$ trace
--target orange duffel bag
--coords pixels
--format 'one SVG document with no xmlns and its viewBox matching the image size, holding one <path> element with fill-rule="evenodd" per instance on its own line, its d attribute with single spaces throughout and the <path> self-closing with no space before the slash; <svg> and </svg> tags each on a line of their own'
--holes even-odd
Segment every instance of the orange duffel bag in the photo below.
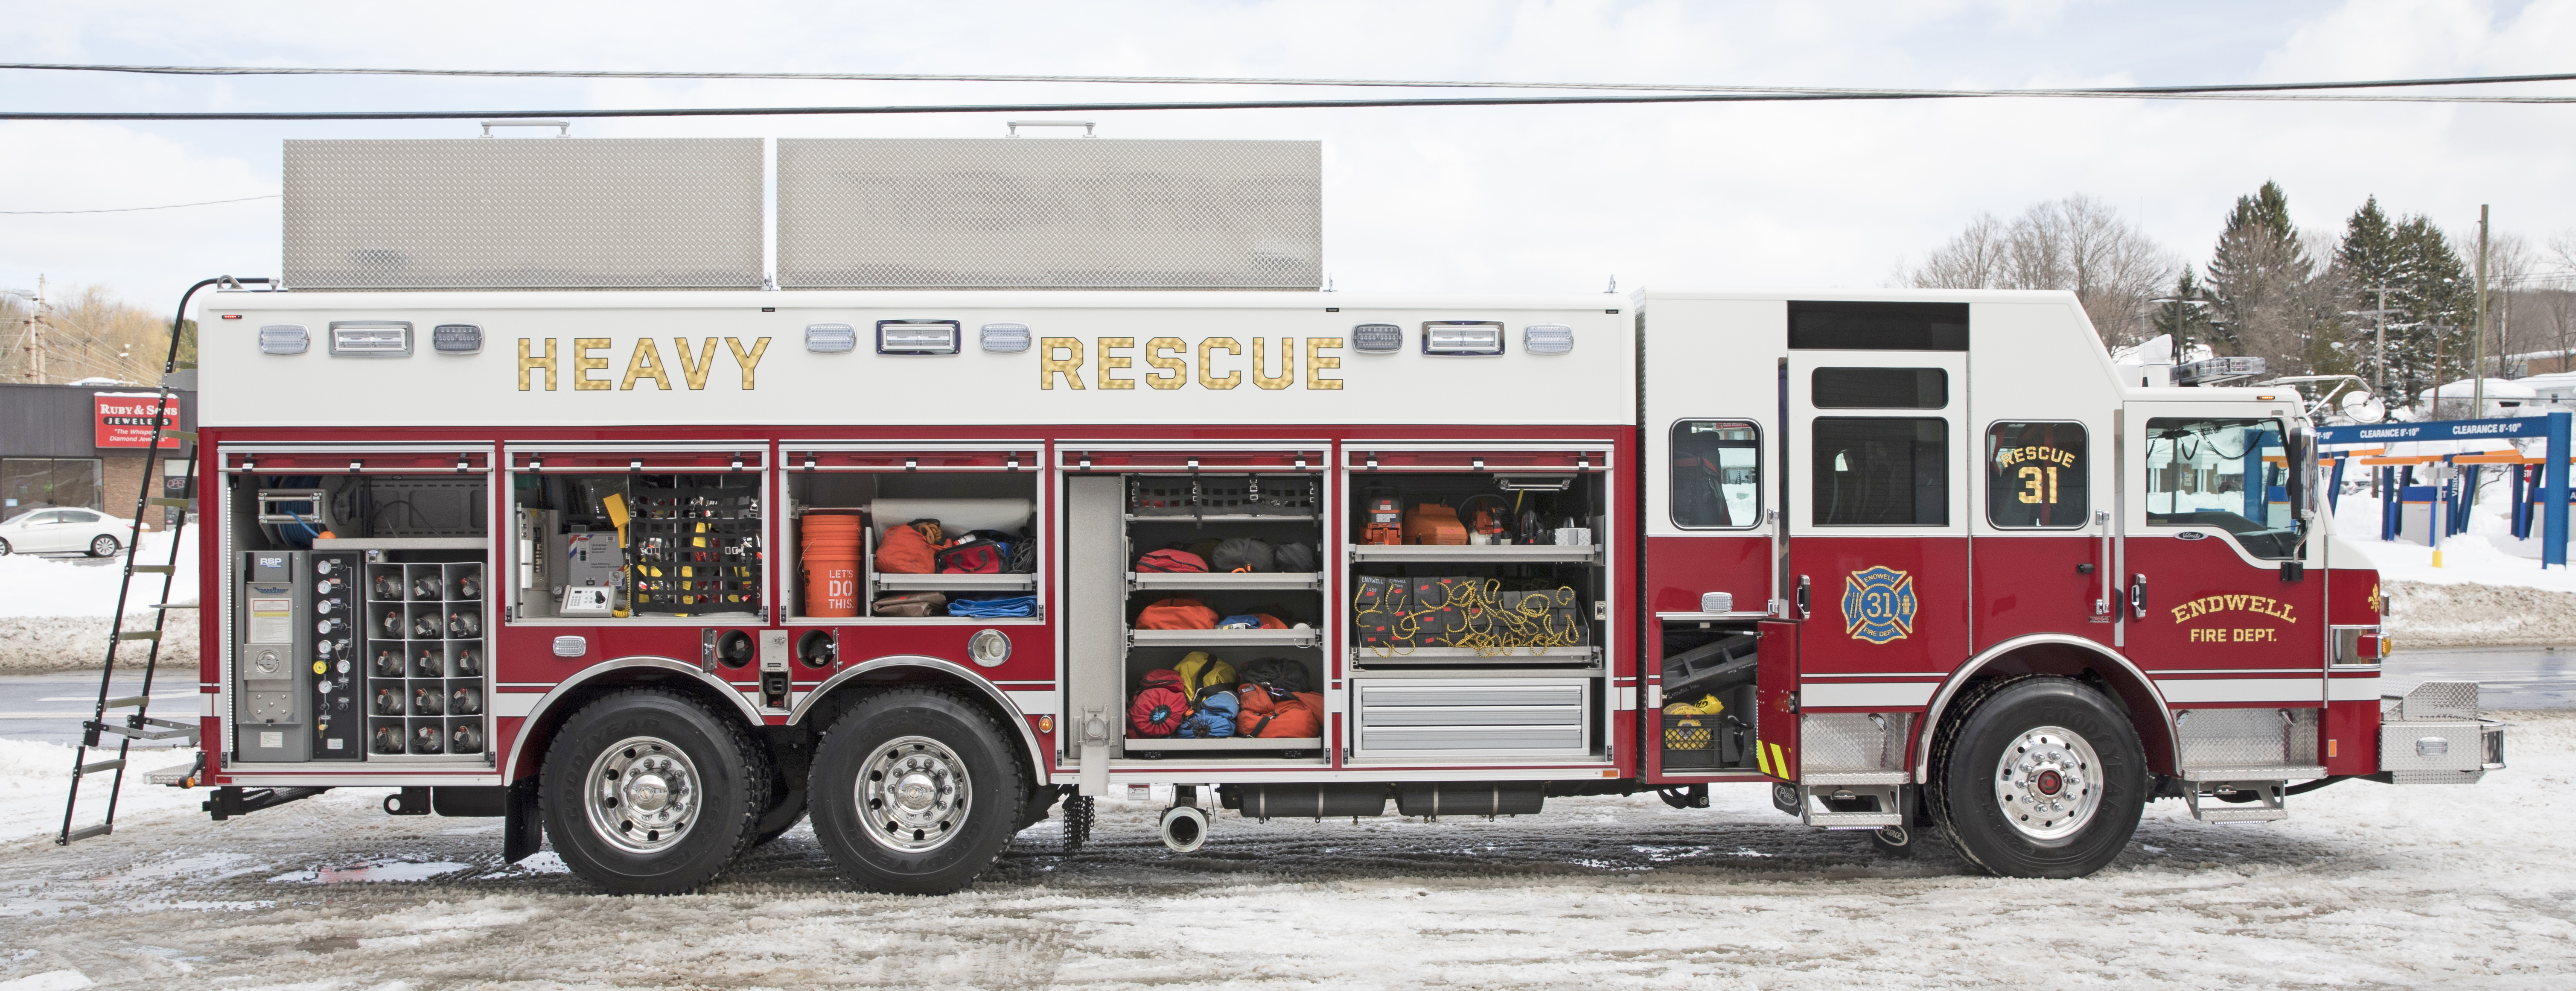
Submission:
<svg viewBox="0 0 2576 991">
<path fill-rule="evenodd" d="M 1276 695 L 1256 684 L 1245 684 L 1239 695 L 1241 710 L 1237 718 L 1238 736 L 1275 739 L 1318 738 L 1322 735 L 1323 703 L 1320 693 L 1300 692 Z"/>
<path fill-rule="evenodd" d="M 876 571 L 886 574 L 930 574 L 936 572 L 935 561 L 936 549 L 924 535 L 911 525 L 888 527 L 875 553 Z"/>
<path fill-rule="evenodd" d="M 1194 598 L 1183 596 L 1174 596 L 1149 604 L 1143 608 L 1133 626 L 1137 629 L 1180 630 L 1209 630 L 1216 628 L 1218 617 L 1214 610 Z"/>
</svg>

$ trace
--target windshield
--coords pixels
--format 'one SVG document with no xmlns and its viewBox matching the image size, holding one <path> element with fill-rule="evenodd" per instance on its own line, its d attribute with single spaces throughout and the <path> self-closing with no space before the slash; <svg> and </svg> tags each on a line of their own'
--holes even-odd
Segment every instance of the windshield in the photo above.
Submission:
<svg viewBox="0 0 2576 991">
<path fill-rule="evenodd" d="M 2298 558 L 2304 526 L 2289 501 L 2284 423 L 2270 418 L 2226 419 L 2157 418 L 2148 420 L 2146 441 L 2147 523 L 2152 526 L 2195 526 L 2222 529 L 2255 557 L 2278 561 Z"/>
</svg>

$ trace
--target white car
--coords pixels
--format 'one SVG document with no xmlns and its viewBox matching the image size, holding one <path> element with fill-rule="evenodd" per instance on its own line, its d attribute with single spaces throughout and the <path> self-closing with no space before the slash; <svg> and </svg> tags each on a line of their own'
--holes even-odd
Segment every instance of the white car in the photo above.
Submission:
<svg viewBox="0 0 2576 991">
<path fill-rule="evenodd" d="M 80 508 L 35 509 L 0 523 L 0 554 L 81 552 L 93 557 L 107 557 L 117 553 L 126 534 L 130 533 L 132 523 L 92 510 Z"/>
</svg>

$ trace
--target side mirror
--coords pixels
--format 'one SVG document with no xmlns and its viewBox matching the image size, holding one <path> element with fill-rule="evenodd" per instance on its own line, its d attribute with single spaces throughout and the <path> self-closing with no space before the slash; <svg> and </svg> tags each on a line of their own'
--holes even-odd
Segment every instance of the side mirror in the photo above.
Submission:
<svg viewBox="0 0 2576 991">
<path fill-rule="evenodd" d="M 2304 522 L 2315 518 L 2317 462 L 2315 436 L 2310 425 L 2301 424 L 2291 427 L 2284 444 L 2286 467 L 2286 494 L 2296 520 Z"/>
</svg>

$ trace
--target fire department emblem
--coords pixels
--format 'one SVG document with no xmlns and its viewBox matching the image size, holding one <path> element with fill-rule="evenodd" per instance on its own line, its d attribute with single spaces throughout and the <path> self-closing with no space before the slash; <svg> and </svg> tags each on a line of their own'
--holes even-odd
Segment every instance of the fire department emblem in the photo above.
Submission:
<svg viewBox="0 0 2576 991">
<path fill-rule="evenodd" d="M 1874 567 L 1848 575 L 1842 610 L 1849 636 L 1875 644 L 1882 644 L 1909 636 L 1916 613 L 1917 603 L 1909 573 L 1881 566 Z"/>
</svg>

